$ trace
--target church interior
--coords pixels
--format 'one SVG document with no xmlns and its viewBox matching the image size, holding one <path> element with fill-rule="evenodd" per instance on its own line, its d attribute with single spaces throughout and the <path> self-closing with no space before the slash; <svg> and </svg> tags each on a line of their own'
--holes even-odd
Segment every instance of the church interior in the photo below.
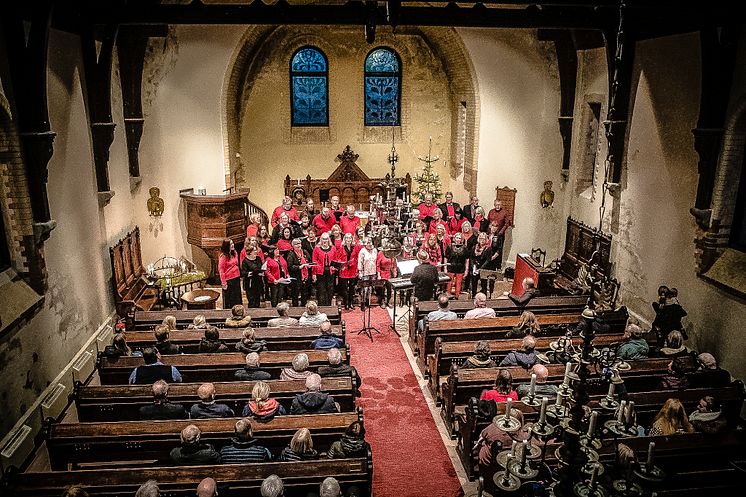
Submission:
<svg viewBox="0 0 746 497">
<path fill-rule="evenodd" d="M 746 292 L 746 34 L 742 6 L 719 0 L 698 4 L 636 0 L 460 1 L 160 0 L 6 2 L 0 9 L 0 352 L 4 383 L 0 384 L 0 468 L 8 495 L 169 495 L 276 496 L 266 478 L 275 473 L 284 483 L 285 495 L 436 496 L 482 495 L 689 496 L 746 490 L 744 407 Z M 266 321 L 277 316 L 275 293 L 245 311 L 268 348 L 258 355 L 271 374 L 272 393 L 289 412 L 266 423 L 251 419 L 255 439 L 270 446 L 271 463 L 178 465 L 160 452 L 185 442 L 192 420 L 147 422 L 137 417 L 137 405 L 151 402 L 156 386 L 128 392 L 142 357 L 108 358 L 103 352 L 117 333 L 126 336 L 132 350 L 146 351 L 162 317 L 175 314 L 179 330 L 193 321 L 204 291 L 216 309 L 203 312 L 224 338 L 231 307 L 223 277 L 221 243 L 229 238 L 240 252 L 255 217 L 272 234 L 287 197 L 298 212 L 313 198 L 317 214 L 337 196 L 371 227 L 404 210 L 429 219 L 422 207 L 427 192 L 450 221 L 446 192 L 463 210 L 477 199 L 488 227 L 499 200 L 508 218 L 499 234 L 499 258 L 490 285 L 477 270 L 492 318 L 464 319 L 479 299 L 468 285 L 448 303 L 459 318 L 451 322 L 426 318 L 439 310 L 437 291 L 413 304 L 405 291 L 371 301 L 320 302 L 340 340 L 341 361 L 354 372 L 321 382 L 338 402 L 336 414 L 297 415 L 290 407 L 310 381 L 276 379 L 318 334 L 294 330 L 273 334 Z M 169 399 L 188 398 L 203 382 L 214 382 L 217 402 L 236 403 L 227 420 L 199 420 L 204 440 L 219 448 L 228 445 L 258 390 L 234 379 L 233 344 L 230 353 L 220 354 L 183 354 L 183 385 L 174 378 Z M 539 362 L 497 368 L 506 354 L 519 355 L 527 340 L 505 338 L 526 311 L 533 311 L 543 332 L 533 337 Z M 332 459 L 334 444 L 358 420 L 364 427 L 367 455 Z M 724 428 L 714 435 L 685 419 L 705 399 L 716 399 Z M 677 327 L 676 356 L 657 325 L 663 300 L 686 310 Z M 314 438 L 317 460 L 277 459 L 305 427 Z M 531 396 L 485 401 L 505 370 L 519 394 L 530 382 Z M 686 415 L 678 432 L 657 431 L 661 414 L 674 400 Z M 618 344 L 644 336 L 651 356 L 622 359 Z M 535 397 L 536 365 L 545 361 L 553 399 Z M 195 284 L 153 276 L 166 265 L 199 275 Z M 682 386 L 657 381 L 678 373 L 678 356 L 693 360 Z M 484 341 L 491 367 L 467 369 L 468 359 Z M 327 364 L 326 350 L 303 353 L 312 371 Z M 726 380 L 710 383 L 701 379 L 712 357 Z M 538 296 L 527 302 L 512 298 L 536 283 Z M 269 260 L 285 235 L 259 248 Z M 86 389 L 97 414 L 82 415 Z M 161 494 L 139 486 L 156 479 Z M 290 317 L 307 310 L 293 299 Z M 317 265 L 304 278 L 315 285 Z"/>
</svg>

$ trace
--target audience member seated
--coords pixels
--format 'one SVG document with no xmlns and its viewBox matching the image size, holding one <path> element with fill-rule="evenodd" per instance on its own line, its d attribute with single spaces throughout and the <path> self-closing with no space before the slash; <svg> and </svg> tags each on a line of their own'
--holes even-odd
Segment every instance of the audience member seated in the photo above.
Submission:
<svg viewBox="0 0 746 497">
<path fill-rule="evenodd" d="M 546 397 L 549 399 L 555 399 L 557 395 L 557 385 L 547 384 L 548 370 L 543 364 L 536 363 L 531 369 L 531 373 L 536 375 L 535 393 L 534 394 L 536 398 L 541 398 Z M 530 391 L 530 383 L 524 383 L 517 387 L 516 391 L 520 399 L 527 397 Z"/>
<path fill-rule="evenodd" d="M 527 369 L 532 367 L 538 361 L 535 349 L 536 343 L 535 338 L 531 335 L 527 335 L 523 337 L 522 346 L 522 350 L 509 352 L 501 362 L 499 366 L 521 366 Z"/>
<path fill-rule="evenodd" d="M 246 354 L 254 352 L 261 352 L 266 350 L 266 341 L 262 340 L 255 340 L 255 330 L 251 327 L 246 327 L 242 333 L 242 339 L 237 342 L 235 346 L 236 351 L 241 352 Z"/>
<path fill-rule="evenodd" d="M 249 381 L 266 380 L 271 379 L 271 374 L 268 372 L 260 369 L 260 355 L 254 351 L 246 355 L 246 366 L 243 368 L 238 370 L 234 373 L 234 377 L 238 380 L 243 381 Z"/>
<path fill-rule="evenodd" d="M 112 338 L 112 343 L 104 348 L 103 354 L 107 357 L 113 358 L 122 357 L 141 357 L 142 353 L 139 351 L 133 351 L 128 345 L 123 333 L 117 333 Z"/>
<path fill-rule="evenodd" d="M 509 297 L 516 305 L 521 306 L 525 306 L 529 301 L 535 297 L 539 296 L 540 292 L 535 286 L 535 282 L 532 278 L 528 277 L 523 279 L 522 284 L 522 288 L 524 289 L 524 293 L 519 297 L 511 293 Z"/>
<path fill-rule="evenodd" d="M 283 368 L 280 375 L 280 380 L 305 380 L 312 372 L 307 369 L 309 365 L 309 360 L 307 354 L 303 353 L 299 353 L 292 359 L 292 367 L 288 368 Z"/>
<path fill-rule="evenodd" d="M 72 485 L 65 488 L 62 497 L 89 497 L 89 494 L 85 491 L 83 487 L 79 485 Z"/>
<path fill-rule="evenodd" d="M 197 389 L 197 394 L 200 399 L 199 403 L 193 405 L 190 410 L 190 415 L 191 419 L 222 418 L 235 417 L 234 411 L 226 405 L 215 402 L 215 388 L 213 383 L 204 383 Z"/>
<path fill-rule="evenodd" d="M 139 407 L 139 412 L 141 420 L 161 420 L 184 419 L 188 418 L 188 414 L 186 410 L 182 405 L 172 403 L 168 401 L 168 383 L 162 380 L 158 380 L 152 385 L 153 397 L 153 404 L 145 406 Z"/>
<path fill-rule="evenodd" d="M 708 387 L 712 385 L 725 385 L 731 382 L 731 378 L 730 373 L 726 370 L 719 368 L 717 361 L 713 355 L 704 351 L 697 356 L 698 370 L 690 376 L 690 385 L 692 388 L 703 387 Z"/>
<path fill-rule="evenodd" d="M 264 422 L 271 421 L 277 415 L 285 415 L 286 412 L 283 406 L 278 403 L 276 399 L 268 398 L 271 392 L 270 385 L 263 381 L 257 381 L 252 390 L 252 400 L 249 400 L 243 410 L 242 415 L 245 417 L 251 417 L 259 421 Z"/>
<path fill-rule="evenodd" d="M 268 320 L 268 327 L 289 327 L 298 325 L 298 320 L 294 318 L 288 316 L 289 306 L 286 302 L 281 302 L 277 304 L 276 309 L 279 317 Z"/>
<path fill-rule="evenodd" d="M 495 389 L 489 390 L 485 390 L 481 395 L 480 400 L 491 400 L 497 402 L 504 402 L 509 398 L 516 402 L 518 399 L 517 392 L 512 387 L 512 374 L 506 369 L 500 369 L 495 380 Z"/>
<path fill-rule="evenodd" d="M 316 339 L 311 342 L 311 348 L 318 350 L 326 350 L 332 348 L 339 348 L 344 345 L 342 339 L 332 334 L 332 326 L 329 321 L 325 321 L 320 326 L 321 335 Z"/>
<path fill-rule="evenodd" d="M 444 293 L 438 296 L 438 309 L 428 313 L 426 317 L 418 321 L 418 328 L 420 331 L 424 330 L 425 319 L 429 322 L 444 320 L 454 320 L 458 319 L 457 314 L 449 309 L 449 296 Z"/>
<path fill-rule="evenodd" d="M 321 392 L 321 377 L 317 374 L 312 374 L 307 377 L 305 382 L 306 390 L 304 393 L 296 395 L 292 402 L 290 412 L 292 414 L 319 414 L 339 412 L 339 406 L 335 402 L 333 396 L 327 393 Z"/>
<path fill-rule="evenodd" d="M 318 306 L 317 301 L 309 300 L 306 305 L 306 310 L 301 316 L 298 322 L 299 326 L 319 326 L 326 321 L 328 321 L 328 318 L 326 314 L 318 311 Z"/>
<path fill-rule="evenodd" d="M 503 450 L 511 449 L 514 440 L 519 443 L 529 438 L 528 426 L 524 424 L 524 420 L 522 412 L 517 409 L 511 409 L 511 417 L 517 419 L 521 426 L 519 430 L 513 433 L 509 433 L 503 430 L 498 424 L 493 422 L 489 423 L 487 427 L 483 429 L 476 445 L 479 460 L 480 474 L 484 477 L 485 489 L 493 495 L 497 494 L 493 479 L 495 473 L 498 467 L 495 461 L 496 455 Z"/>
<path fill-rule="evenodd" d="M 497 363 L 491 358 L 491 352 L 489 342 L 485 340 L 480 340 L 475 344 L 474 354 L 466 359 L 460 367 L 468 369 L 473 368 L 490 368 L 497 367 Z"/>
<path fill-rule="evenodd" d="M 272 455 L 266 447 L 259 445 L 257 441 L 253 436 L 253 432 L 250 419 L 244 418 L 238 420 L 235 425 L 235 437 L 231 439 L 231 444 L 223 447 L 220 452 L 221 460 L 223 464 L 239 464 L 272 461 Z"/>
<path fill-rule="evenodd" d="M 473 319 L 489 317 L 496 317 L 495 309 L 486 307 L 487 301 L 487 297 L 484 293 L 480 292 L 475 295 L 474 302 L 474 309 L 470 310 L 465 314 L 464 319 Z"/>
<path fill-rule="evenodd" d="M 677 330 L 674 330 L 670 332 L 666 338 L 664 346 L 659 351 L 662 356 L 673 358 L 690 354 L 691 352 L 683 343 L 683 338 L 681 332 Z"/>
<path fill-rule="evenodd" d="M 326 477 L 320 485 L 319 493 L 319 497 L 343 497 L 342 491 L 338 481 L 332 477 Z"/>
<path fill-rule="evenodd" d="M 162 324 L 166 326 L 168 326 L 167 327 L 169 331 L 175 331 L 178 329 L 177 326 L 177 322 L 176 317 L 172 315 L 168 315 L 163 319 Z"/>
<path fill-rule="evenodd" d="M 201 340 L 199 346 L 199 353 L 216 353 L 229 351 L 228 347 L 220 340 L 219 330 L 213 326 L 209 326 L 204 332 L 204 336 Z"/>
<path fill-rule="evenodd" d="M 657 388 L 664 390 L 686 390 L 689 386 L 689 382 L 686 373 L 689 366 L 689 361 L 684 357 L 677 357 L 668 364 L 668 373 L 662 377 Z"/>
<path fill-rule="evenodd" d="M 623 341 L 618 347 L 616 353 L 616 357 L 626 361 L 644 359 L 648 357 L 649 347 L 647 342 L 644 337 L 646 333 L 637 324 L 629 323 L 626 327 L 623 337 Z"/>
<path fill-rule="evenodd" d="M 536 336 L 540 334 L 540 326 L 536 317 L 535 314 L 529 311 L 523 311 L 520 317 L 519 323 L 506 333 L 506 338 L 521 338 L 527 335 L 532 335 Z"/>
<path fill-rule="evenodd" d="M 198 315 L 193 318 L 192 324 L 188 325 L 187 329 L 192 330 L 205 330 L 208 326 L 206 319 L 204 315 Z"/>
<path fill-rule="evenodd" d="M 199 484 L 197 488 L 196 495 L 198 497 L 218 497 L 217 486 L 217 482 L 213 478 L 207 477 L 202 480 Z"/>
<path fill-rule="evenodd" d="M 306 428 L 302 428 L 297 430 L 290 442 L 289 446 L 285 447 L 280 455 L 279 460 L 285 462 L 300 461 L 318 459 L 318 455 L 317 451 L 313 449 L 313 443 L 310 431 Z"/>
<path fill-rule="evenodd" d="M 149 480 L 142 484 L 135 493 L 135 497 L 160 497 L 160 491 L 157 482 L 154 480 Z"/>
<path fill-rule="evenodd" d="M 213 464 L 220 463 L 220 455 L 211 444 L 200 442 L 201 432 L 199 428 L 194 425 L 189 425 L 181 431 L 181 445 L 171 450 L 170 455 L 171 460 L 177 465 L 190 465 Z"/>
<path fill-rule="evenodd" d="M 169 337 L 170 333 L 170 329 L 167 324 L 162 324 L 155 327 L 154 334 L 156 341 L 155 347 L 161 355 L 174 355 L 182 353 L 181 347 L 175 344 L 171 343 Z"/>
<path fill-rule="evenodd" d="M 128 384 L 152 384 L 161 378 L 168 383 L 181 382 L 182 376 L 176 367 L 163 364 L 159 352 L 153 347 L 148 347 L 143 350 L 143 359 L 145 364 L 134 368 L 128 380 Z"/>
<path fill-rule="evenodd" d="M 263 480 L 260 489 L 261 497 L 284 497 L 284 486 L 282 481 L 279 476 L 273 474 Z"/>
<path fill-rule="evenodd" d="M 692 433 L 694 430 L 688 419 L 683 406 L 679 400 L 674 398 L 668 398 L 655 418 L 649 433 L 650 436 L 672 435 L 683 433 Z"/>
<path fill-rule="evenodd" d="M 327 354 L 329 365 L 321 366 L 318 369 L 318 374 L 322 377 L 330 377 L 349 376 L 354 368 L 342 362 L 342 355 L 338 348 L 332 348 L 327 351 Z"/>
<path fill-rule="evenodd" d="M 706 396 L 699 400 L 696 410 L 689 415 L 689 420 L 695 431 L 710 434 L 717 434 L 725 432 L 727 428 L 727 421 L 722 414 L 720 402 L 712 396 Z"/>
<path fill-rule="evenodd" d="M 231 316 L 227 318 L 226 317 L 225 326 L 229 328 L 243 328 L 247 327 L 251 325 L 251 316 L 245 314 L 245 310 L 243 305 L 238 304 L 233 306 L 231 310 Z"/>
<path fill-rule="evenodd" d="M 370 446 L 365 440 L 365 429 L 362 421 L 354 421 L 348 427 L 340 440 L 333 442 L 327 454 L 328 458 L 335 459 L 366 457 Z"/>
</svg>

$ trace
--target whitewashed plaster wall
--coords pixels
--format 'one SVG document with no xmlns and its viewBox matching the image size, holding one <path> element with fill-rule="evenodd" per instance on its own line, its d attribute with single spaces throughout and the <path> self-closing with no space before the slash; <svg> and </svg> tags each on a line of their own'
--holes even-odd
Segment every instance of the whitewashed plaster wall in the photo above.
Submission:
<svg viewBox="0 0 746 497">
<path fill-rule="evenodd" d="M 471 56 L 479 82 L 481 105 L 478 175 L 478 195 L 482 206 L 487 210 L 492 208 L 496 186 L 507 186 L 517 189 L 516 201 L 515 226 L 506 239 L 504 260 L 514 262 L 517 253 L 529 252 L 532 247 L 542 247 L 548 251 L 547 260 L 561 256 L 560 238 L 564 232 L 565 222 L 562 213 L 562 205 L 568 193 L 563 190 L 560 175 L 562 156 L 562 146 L 558 123 L 559 107 L 559 79 L 553 44 L 536 40 L 536 30 L 458 29 Z M 545 179 L 554 182 L 555 208 L 542 209 L 539 200 Z"/>
<path fill-rule="evenodd" d="M 654 316 L 651 304 L 659 284 L 678 287 L 680 301 L 689 314 L 686 324 L 693 349 L 713 352 L 733 375 L 740 378 L 746 377 L 741 328 L 746 316 L 745 304 L 697 278 L 694 254 L 695 223 L 688 210 L 694 203 L 698 179 L 697 168 L 698 157 L 693 147 L 692 129 L 696 127 L 699 109 L 700 78 L 699 42 L 697 34 L 690 34 L 637 43 L 636 47 L 633 95 L 627 147 L 626 168 L 622 176 L 621 193 L 618 199 L 607 198 L 608 209 L 604 218 L 604 230 L 613 234 L 612 260 L 615 275 L 621 283 L 621 299 L 634 313 L 651 322 Z M 585 94 L 603 94 L 606 102 L 607 86 L 605 62 L 602 50 L 591 50 L 579 53 L 579 62 L 574 135 L 578 136 L 581 125 L 578 112 Z M 600 193 L 593 199 L 573 194 L 567 211 L 574 217 L 596 227 L 599 222 Z M 570 185 L 574 184 L 580 163 L 577 139 L 574 143 Z M 599 184 L 603 181 L 602 166 L 596 171 Z M 597 159 L 602 165 L 605 153 Z M 745 68 L 738 69 L 741 78 Z"/>
</svg>

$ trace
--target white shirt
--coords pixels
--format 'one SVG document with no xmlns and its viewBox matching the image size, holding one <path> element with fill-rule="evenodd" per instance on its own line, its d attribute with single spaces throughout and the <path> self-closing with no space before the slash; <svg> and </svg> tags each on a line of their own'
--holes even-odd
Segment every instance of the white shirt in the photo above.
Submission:
<svg viewBox="0 0 746 497">
<path fill-rule="evenodd" d="M 377 267 L 376 263 L 377 257 L 377 251 L 374 247 L 371 251 L 364 247 L 359 251 L 358 262 L 358 273 L 362 276 L 377 276 Z"/>
</svg>

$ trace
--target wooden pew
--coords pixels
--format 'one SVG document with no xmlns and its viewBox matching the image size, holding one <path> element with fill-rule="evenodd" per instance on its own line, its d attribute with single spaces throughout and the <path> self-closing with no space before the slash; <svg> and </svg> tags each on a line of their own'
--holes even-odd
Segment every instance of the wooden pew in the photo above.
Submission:
<svg viewBox="0 0 746 497">
<path fill-rule="evenodd" d="M 139 408 L 153 403 L 152 390 L 151 385 L 115 385 L 87 386 L 77 382 L 73 394 L 79 422 L 135 421 L 140 419 Z M 358 395 L 359 379 L 353 370 L 353 375 L 348 377 L 322 378 L 321 390 L 332 395 L 339 404 L 342 412 L 352 412 L 355 408 L 355 400 Z M 216 401 L 227 405 L 239 416 L 250 397 L 255 382 L 251 381 L 215 382 Z M 296 394 L 305 392 L 305 382 L 300 380 L 289 381 L 283 380 L 268 380 L 271 390 L 271 397 L 277 400 L 289 412 L 292 401 Z M 169 401 L 184 406 L 187 410 L 199 401 L 196 392 L 201 383 L 174 383 L 169 386 Z"/>
<path fill-rule="evenodd" d="M 440 389 L 441 377 L 448 375 L 453 364 L 460 366 L 467 357 L 472 357 L 477 341 L 466 341 L 444 342 L 442 337 L 438 337 L 435 342 L 435 353 L 428 357 L 428 364 L 427 368 L 429 380 L 428 385 L 431 392 L 436 399 L 436 403 L 440 405 L 441 397 Z M 511 351 L 522 349 L 522 339 L 503 339 L 489 340 L 492 358 L 498 363 Z M 598 348 L 610 347 L 622 340 L 622 334 L 598 335 L 594 340 L 594 346 Z M 536 352 L 551 352 L 550 343 L 557 340 L 557 337 L 543 337 L 536 337 Z M 582 338 L 574 337 L 572 342 L 577 349 L 582 345 Z"/>
<path fill-rule="evenodd" d="M 230 445 L 236 421 L 241 418 L 153 421 L 126 421 L 103 423 L 52 423 L 46 427 L 46 442 L 52 470 L 79 469 L 83 463 L 87 468 L 116 465 L 123 467 L 142 466 L 143 462 L 166 466 L 170 464 L 170 451 L 180 445 L 180 433 L 188 425 L 196 425 L 202 432 L 201 441 L 212 444 L 218 452 L 223 446 Z M 315 449 L 321 453 L 326 452 L 334 441 L 339 440 L 349 425 L 355 421 L 362 421 L 362 411 L 348 413 L 278 416 L 266 423 L 252 422 L 253 433 L 259 444 L 268 448 L 276 459 L 297 430 L 305 427 L 311 431 Z"/>
<path fill-rule="evenodd" d="M 178 326 L 185 328 L 192 323 L 195 316 L 204 315 L 208 323 L 220 328 L 224 327 L 225 320 L 231 316 L 231 309 L 216 309 L 214 310 L 189 310 L 135 311 L 133 327 L 127 327 L 135 331 L 140 330 L 152 330 L 156 325 L 161 324 L 165 317 L 171 315 L 176 317 Z M 276 310 L 272 308 L 246 308 L 246 314 L 252 316 L 252 326 L 266 327 L 269 320 L 278 316 Z M 325 313 L 332 324 L 341 324 L 341 314 L 338 306 L 319 306 L 319 312 Z M 289 307 L 289 317 L 299 318 L 306 311 L 305 307 Z"/>
<path fill-rule="evenodd" d="M 220 497 L 245 497 L 249 495 L 258 495 L 262 481 L 272 473 L 282 478 L 287 496 L 304 495 L 313 491 L 317 492 L 322 481 L 329 476 L 336 478 L 344 490 L 354 485 L 361 489 L 364 497 L 371 497 L 372 473 L 372 457 L 365 458 L 343 459 L 322 459 L 313 461 L 257 463 L 234 465 L 177 466 L 140 468 L 135 471 L 124 471 L 120 469 L 104 469 L 56 472 L 36 472 L 20 473 L 9 476 L 6 485 L 10 495 L 17 497 L 59 497 L 65 487 L 74 484 L 83 484 L 89 495 L 104 497 L 132 497 L 143 482 L 153 479 L 157 481 L 162 495 L 170 497 L 192 497 L 200 481 L 206 477 L 213 477 L 218 483 Z"/>
<path fill-rule="evenodd" d="M 482 390 L 493 388 L 495 378 L 500 368 L 470 369 L 460 369 L 454 366 L 446 381 L 441 384 L 442 402 L 441 416 L 452 435 L 457 435 L 456 416 L 467 403 L 470 397 L 480 398 Z M 666 358 L 662 359 L 656 358 L 629 362 L 631 369 L 622 373 L 627 391 L 649 391 L 654 390 L 662 376 L 666 374 L 670 359 Z M 560 383 L 564 376 L 565 364 L 551 364 L 547 366 L 549 372 L 548 383 Z M 607 383 L 594 373 L 589 383 L 589 391 L 590 395 L 604 393 L 608 390 Z M 530 372 L 521 367 L 508 367 L 514 381 L 514 385 L 530 382 Z"/>
<path fill-rule="evenodd" d="M 181 372 L 184 382 L 216 382 L 233 380 L 236 369 L 245 367 L 245 353 L 231 353 L 195 354 L 186 354 L 167 356 L 164 360 L 166 364 L 174 366 Z M 309 358 L 309 368 L 314 370 L 319 366 L 328 364 L 327 350 L 302 350 L 300 351 L 270 351 L 260 353 L 261 368 L 269 372 L 274 378 L 278 378 L 282 369 L 290 366 L 293 358 L 297 353 L 302 352 L 307 354 Z M 111 358 L 99 354 L 97 367 L 101 385 L 127 384 L 131 372 L 134 368 L 144 364 L 142 357 L 127 357 Z M 343 361 L 349 365 L 349 343 L 342 352 Z"/>
<path fill-rule="evenodd" d="M 309 348 L 312 341 L 320 335 L 319 327 L 303 327 L 269 328 L 255 328 L 255 340 L 266 340 L 268 350 L 300 350 Z M 198 353 L 200 340 L 204 337 L 204 330 L 179 330 L 170 332 L 169 337 L 172 343 L 181 346 L 183 353 Z M 154 346 L 156 342 L 153 331 L 129 331 L 124 334 L 128 345 L 134 350 L 140 350 L 149 346 Z M 229 347 L 230 351 L 234 351 L 235 344 L 241 340 L 243 329 L 224 328 L 219 330 L 221 340 Z M 332 332 L 337 336 L 345 340 L 345 326 L 343 322 L 341 325 L 332 325 Z"/>
<path fill-rule="evenodd" d="M 677 391 L 673 390 L 630 393 L 626 399 L 635 402 L 635 410 L 637 423 L 646 427 L 650 427 L 655 416 L 668 398 L 678 398 L 682 403 L 687 413 L 694 411 L 700 399 L 706 395 L 713 395 L 721 402 L 723 414 L 730 424 L 731 428 L 735 428 L 738 422 L 745 395 L 743 382 L 737 381 L 725 386 Z M 456 449 L 470 479 L 474 479 L 479 476 L 478 460 L 472 450 L 481 432 L 491 421 L 478 416 L 476 399 L 467 405 L 464 416 L 460 416 Z M 517 401 L 512 407 L 520 410 L 524 416 L 524 422 L 537 422 L 539 415 L 539 409 Z M 591 395 L 590 407 L 597 410 L 601 409 L 598 403 L 606 394 Z"/>
</svg>

